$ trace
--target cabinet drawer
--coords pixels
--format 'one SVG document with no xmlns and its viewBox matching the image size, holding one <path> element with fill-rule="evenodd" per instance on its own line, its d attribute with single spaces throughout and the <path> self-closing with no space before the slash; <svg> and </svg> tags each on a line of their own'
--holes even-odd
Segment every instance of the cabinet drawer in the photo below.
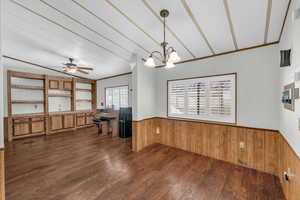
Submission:
<svg viewBox="0 0 300 200">
<path fill-rule="evenodd" d="M 77 117 L 85 117 L 85 113 L 79 113 L 78 112 Z"/>
<path fill-rule="evenodd" d="M 29 123 L 29 118 L 20 118 L 12 120 L 15 122 L 13 123 Z"/>
<path fill-rule="evenodd" d="M 14 124 L 14 135 L 17 136 L 23 135 L 30 134 L 30 130 L 29 123 L 22 123 L 18 124 Z"/>
<path fill-rule="evenodd" d="M 46 131 L 45 130 L 45 126 L 44 121 L 41 121 L 37 122 L 32 122 L 32 133 L 38 133 Z"/>
<path fill-rule="evenodd" d="M 44 117 L 35 117 L 31 119 L 33 120 L 31 121 L 35 122 L 40 121 L 44 121 Z"/>
</svg>

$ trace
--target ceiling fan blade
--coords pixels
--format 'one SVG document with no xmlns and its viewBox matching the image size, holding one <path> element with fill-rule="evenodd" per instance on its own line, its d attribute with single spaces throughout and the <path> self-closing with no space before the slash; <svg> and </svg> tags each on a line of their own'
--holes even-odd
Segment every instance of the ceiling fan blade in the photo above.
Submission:
<svg viewBox="0 0 300 200">
<path fill-rule="evenodd" d="M 76 70 L 79 72 L 85 74 L 89 74 L 89 73 L 83 70 L 79 69 Z"/>
<path fill-rule="evenodd" d="M 77 66 L 78 69 L 89 70 L 93 70 L 93 68 L 87 67 L 79 67 Z"/>
</svg>

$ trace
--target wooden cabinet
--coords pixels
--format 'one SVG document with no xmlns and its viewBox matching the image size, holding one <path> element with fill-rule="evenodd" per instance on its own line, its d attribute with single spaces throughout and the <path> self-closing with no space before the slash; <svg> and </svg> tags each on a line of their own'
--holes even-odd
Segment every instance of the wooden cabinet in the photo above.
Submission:
<svg viewBox="0 0 300 200">
<path fill-rule="evenodd" d="M 43 117 L 27 116 L 29 117 L 16 117 L 12 119 L 13 132 L 13 136 L 20 137 L 25 137 L 38 134 L 45 134 L 45 118 Z"/>
<path fill-rule="evenodd" d="M 45 75 L 11 71 L 7 70 L 7 88 L 8 116 L 6 119 L 7 133 L 7 137 L 9 141 L 20 138 L 68 131 L 93 125 L 93 117 L 92 113 L 96 108 L 96 81 L 94 80 L 56 76 L 44 74 Z M 27 101 L 13 98 L 12 95 L 12 89 L 28 90 L 29 95 L 33 89 L 34 91 L 41 90 L 39 99 Z M 38 109 L 24 109 L 24 114 L 16 114 L 15 109 L 12 108 L 14 104 L 22 105 L 26 106 L 26 104 L 43 104 L 43 108 L 38 106 Z M 81 100 L 88 101 L 88 105 L 93 104 L 90 106 L 84 106 L 77 108 L 77 103 Z M 80 99 L 80 95 L 84 96 L 82 92 L 90 92 L 91 98 L 84 99 Z M 31 80 L 35 80 L 35 84 L 28 85 Z M 23 79 L 14 82 L 15 77 Z M 83 86 L 88 83 L 91 87 Z M 24 79 L 30 79 L 29 82 L 24 81 Z M 70 109 L 65 107 L 70 105 Z M 83 105 L 83 103 L 79 103 L 79 105 Z M 55 101 L 55 104 L 51 104 Z M 62 109 L 59 108 L 61 105 Z"/>
<path fill-rule="evenodd" d="M 72 90 L 72 83 L 73 85 L 71 78 L 70 80 L 68 79 L 64 79 L 54 78 L 49 80 L 49 89 L 60 90 Z"/>
<path fill-rule="evenodd" d="M 49 80 L 49 89 L 59 89 L 59 80 Z"/>
<path fill-rule="evenodd" d="M 14 123 L 14 135 L 17 136 L 30 134 L 30 127 L 29 129 L 30 124 L 25 122 L 21 123 Z"/>
<path fill-rule="evenodd" d="M 86 125 L 88 125 L 93 124 L 93 120 L 94 116 L 93 113 L 87 113 L 86 116 Z"/>
<path fill-rule="evenodd" d="M 75 119 L 74 114 L 67 114 L 63 116 L 64 127 L 65 129 L 68 128 L 74 128 L 75 126 Z"/>
<path fill-rule="evenodd" d="M 38 118 L 34 119 L 33 117 L 31 124 L 31 129 L 32 133 L 40 133 L 45 131 L 45 123 L 44 119 Z"/>
<path fill-rule="evenodd" d="M 63 89 L 66 90 L 72 90 L 72 81 L 63 81 Z"/>
<path fill-rule="evenodd" d="M 54 116 L 50 116 L 50 130 L 52 131 L 54 130 L 58 130 L 63 129 L 63 115 L 52 115 Z"/>
<path fill-rule="evenodd" d="M 77 126 L 88 126 L 93 124 L 93 119 L 94 113 L 90 112 L 80 112 L 82 113 L 77 113 L 76 118 L 77 122 Z"/>
<path fill-rule="evenodd" d="M 44 121 L 39 121 L 41 122 L 32 122 L 32 133 L 39 133 L 44 131 L 45 130 Z"/>
<path fill-rule="evenodd" d="M 81 114 L 77 114 L 76 118 L 77 120 L 77 126 L 82 126 L 86 125 L 86 120 L 84 112 L 83 114 L 79 113 Z"/>
</svg>

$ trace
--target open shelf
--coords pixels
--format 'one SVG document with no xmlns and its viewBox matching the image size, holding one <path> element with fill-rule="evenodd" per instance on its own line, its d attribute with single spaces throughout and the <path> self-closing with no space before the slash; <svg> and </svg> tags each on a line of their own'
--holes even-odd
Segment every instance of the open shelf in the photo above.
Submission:
<svg viewBox="0 0 300 200">
<path fill-rule="evenodd" d="M 44 104 L 44 101 L 37 101 L 31 100 L 33 101 L 27 100 L 13 100 L 12 103 L 15 104 Z"/>
<path fill-rule="evenodd" d="M 48 97 L 65 97 L 70 98 L 73 96 L 70 94 L 48 94 Z"/>
<path fill-rule="evenodd" d="M 92 100 L 90 99 L 77 99 L 76 102 L 92 102 Z"/>
<path fill-rule="evenodd" d="M 92 90 L 90 89 L 83 89 L 77 88 L 76 91 L 88 92 L 92 92 Z"/>
<path fill-rule="evenodd" d="M 44 87 L 40 86 L 34 86 L 20 85 L 11 85 L 11 88 L 19 89 L 23 89 L 36 90 L 44 90 Z"/>
</svg>

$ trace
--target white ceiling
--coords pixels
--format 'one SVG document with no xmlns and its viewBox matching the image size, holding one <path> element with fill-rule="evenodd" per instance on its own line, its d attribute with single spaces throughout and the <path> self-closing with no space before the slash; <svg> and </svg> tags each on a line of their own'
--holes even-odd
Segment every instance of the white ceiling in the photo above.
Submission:
<svg viewBox="0 0 300 200">
<path fill-rule="evenodd" d="M 289 1 L 290 0 L 171 0 L 51 0 L 5 0 L 4 39 L 3 51 L 5 55 L 61 70 L 61 63 L 66 62 L 68 57 L 73 57 L 81 65 L 95 66 L 95 70 L 89 75 L 76 74 L 94 79 L 122 73 L 129 72 L 130 68 L 129 63 L 134 53 L 146 57 L 151 51 L 160 50 L 159 44 L 163 41 L 162 24 L 159 18 L 159 10 L 166 8 L 171 12 L 167 22 L 167 42 L 177 50 L 182 60 L 186 60 L 271 42 L 278 41 Z M 12 65 L 11 62 L 5 61 L 4 65 Z M 268 21 L 268 8 L 271 14 Z"/>
</svg>

